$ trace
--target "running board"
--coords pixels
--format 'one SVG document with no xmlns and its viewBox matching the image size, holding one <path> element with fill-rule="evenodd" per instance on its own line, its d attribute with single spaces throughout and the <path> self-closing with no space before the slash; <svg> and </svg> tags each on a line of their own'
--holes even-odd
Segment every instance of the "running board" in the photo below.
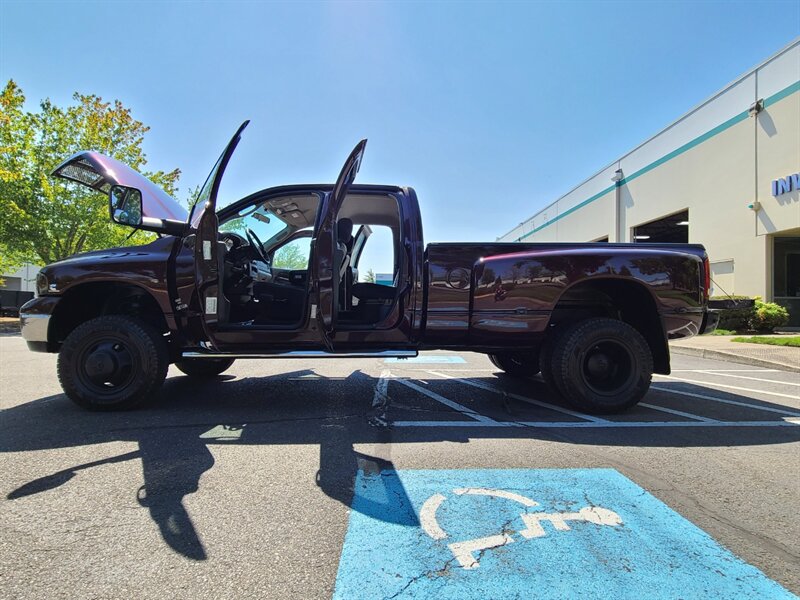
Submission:
<svg viewBox="0 0 800 600">
<path fill-rule="evenodd" d="M 384 351 L 344 352 L 340 353 L 321 351 L 294 351 L 270 354 L 258 353 L 222 353 L 189 351 L 182 353 L 182 358 L 200 359 L 204 358 L 215 359 L 223 358 L 238 359 L 244 359 L 248 358 L 259 359 L 271 358 L 292 359 L 319 358 L 413 358 L 418 356 L 418 352 L 411 350 L 395 350 L 393 351 Z"/>
</svg>

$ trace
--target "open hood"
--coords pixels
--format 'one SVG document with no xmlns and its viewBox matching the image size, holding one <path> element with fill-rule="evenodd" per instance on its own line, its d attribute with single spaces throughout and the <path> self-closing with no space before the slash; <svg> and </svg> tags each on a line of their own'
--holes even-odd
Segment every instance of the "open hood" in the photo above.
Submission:
<svg viewBox="0 0 800 600">
<path fill-rule="evenodd" d="M 183 222 L 188 219 L 188 212 L 181 204 L 144 176 L 130 167 L 113 158 L 94 151 L 80 151 L 61 163 L 53 172 L 54 176 L 76 182 L 96 191 L 107 195 L 113 185 L 119 185 L 138 189 L 142 196 L 142 216 L 147 218 Z"/>
</svg>

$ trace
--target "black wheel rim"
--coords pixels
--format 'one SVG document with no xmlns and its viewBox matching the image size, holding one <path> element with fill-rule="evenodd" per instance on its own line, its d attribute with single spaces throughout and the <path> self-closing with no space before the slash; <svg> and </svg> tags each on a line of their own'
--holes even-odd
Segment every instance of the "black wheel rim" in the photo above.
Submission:
<svg viewBox="0 0 800 600">
<path fill-rule="evenodd" d="M 629 385 L 635 375 L 634 370 L 635 360 L 631 352 L 626 345 L 615 340 L 603 340 L 592 345 L 584 354 L 582 362 L 582 375 L 587 386 L 596 393 L 602 395 L 614 395 Z"/>
<path fill-rule="evenodd" d="M 135 379 L 137 360 L 127 340 L 119 336 L 108 335 L 100 339 L 91 340 L 80 353 L 77 363 L 77 374 L 81 383 L 98 397 L 109 398 L 116 397 L 128 387 Z"/>
</svg>

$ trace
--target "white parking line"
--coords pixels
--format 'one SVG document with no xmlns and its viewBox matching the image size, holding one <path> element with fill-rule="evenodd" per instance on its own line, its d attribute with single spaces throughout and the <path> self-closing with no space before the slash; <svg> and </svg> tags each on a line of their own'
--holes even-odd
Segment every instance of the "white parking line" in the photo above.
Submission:
<svg viewBox="0 0 800 600">
<path fill-rule="evenodd" d="M 473 419 L 478 422 L 489 424 L 496 423 L 493 419 L 483 416 L 468 408 L 444 397 L 430 390 L 421 387 L 405 379 L 395 378 L 394 381 L 416 391 L 453 409 L 460 413 Z"/>
<path fill-rule="evenodd" d="M 595 422 L 510 422 L 494 421 L 490 422 L 470 421 L 395 421 L 390 424 L 394 427 L 509 427 L 552 428 L 558 429 L 565 428 L 576 428 L 580 429 L 595 428 L 660 428 L 703 427 L 795 427 L 800 426 L 800 422 L 784 421 L 689 421 L 635 422 L 615 422 L 609 421 Z"/>
<path fill-rule="evenodd" d="M 800 387 L 800 382 L 791 382 L 768 379 L 752 377 L 748 376 L 736 375 L 729 373 L 719 373 L 714 370 L 706 370 L 702 371 L 695 371 L 701 373 L 720 376 L 721 377 L 730 377 L 755 381 L 784 385 L 795 386 Z"/>
<path fill-rule="evenodd" d="M 759 368 L 757 369 L 711 369 L 715 372 L 750 372 L 773 373 L 779 373 L 784 372 L 777 369 L 763 369 Z M 672 369 L 672 372 L 687 372 L 704 373 L 710 371 L 706 369 Z"/>
<path fill-rule="evenodd" d="M 523 402 L 566 414 L 592 422 L 605 422 L 607 420 L 568 409 L 555 405 L 529 398 L 513 393 L 504 391 L 497 388 L 468 379 L 453 377 L 446 375 L 439 371 L 428 370 L 429 373 L 447 379 L 454 380 L 467 385 L 509 397 Z"/>
<path fill-rule="evenodd" d="M 498 369 L 454 369 L 444 369 L 437 367 L 437 370 L 443 372 L 467 372 L 471 373 L 480 372 L 489 372 L 493 373 L 498 371 Z M 416 371 L 421 371 L 428 372 L 430 369 L 422 368 L 407 368 L 403 370 Z"/>
<path fill-rule="evenodd" d="M 708 422 L 715 422 L 717 420 L 677 410 L 664 407 L 642 402 L 637 405 L 654 410 L 688 418 L 699 421 Z"/>
<path fill-rule="evenodd" d="M 372 405 L 373 408 L 386 405 L 388 401 L 388 397 L 387 392 L 389 379 L 392 375 L 390 370 L 387 369 L 382 372 L 378 381 L 375 387 Z"/>
<path fill-rule="evenodd" d="M 658 374 L 654 374 L 654 377 L 659 377 L 682 382 L 698 384 L 705 386 L 712 386 L 725 388 L 739 391 L 764 394 L 774 396 L 798 400 L 800 396 L 767 391 L 758 389 L 746 388 L 724 384 L 676 377 Z"/>
<path fill-rule="evenodd" d="M 784 419 L 779 421 L 723 421 L 658 405 L 641 402 L 642 407 L 686 418 L 691 421 L 612 421 L 589 415 L 500 389 L 480 381 L 448 374 L 481 371 L 478 369 L 416 369 L 438 378 L 452 381 L 582 419 L 578 422 L 538 421 L 523 422 L 517 421 L 498 421 L 483 415 L 442 395 L 420 386 L 424 381 L 414 382 L 406 378 L 396 378 L 387 370 L 383 371 L 376 386 L 372 406 L 386 402 L 388 381 L 391 379 L 444 405 L 471 419 L 467 421 L 396 421 L 390 424 L 395 427 L 509 427 L 556 428 L 626 428 L 721 427 L 773 427 L 800 426 L 800 412 L 781 408 L 775 408 L 704 394 L 666 388 L 658 385 L 651 385 L 652 390 L 784 415 Z M 754 392 L 793 399 L 797 396 L 670 376 L 656 375 L 674 381 L 726 388 L 744 392 Z M 712 375 L 724 373 L 728 376 L 774 383 L 787 383 L 751 377 L 731 375 L 732 372 L 781 372 L 767 369 L 729 370 L 699 369 L 682 371 Z"/>
<path fill-rule="evenodd" d="M 794 411 L 783 409 L 779 409 L 768 407 L 712 396 L 668 388 L 661 387 L 656 385 L 651 385 L 650 388 L 658 391 L 709 400 L 726 404 L 771 412 L 783 415 L 796 416 L 800 417 L 800 413 Z"/>
</svg>

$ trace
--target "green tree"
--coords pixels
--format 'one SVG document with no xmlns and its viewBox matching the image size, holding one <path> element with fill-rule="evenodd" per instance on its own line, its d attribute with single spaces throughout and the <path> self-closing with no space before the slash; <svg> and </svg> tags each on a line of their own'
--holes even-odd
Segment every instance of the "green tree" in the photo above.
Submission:
<svg viewBox="0 0 800 600">
<path fill-rule="evenodd" d="M 367 272 L 365 276 L 364 281 L 370 283 L 375 283 L 376 281 L 376 277 L 374 273 L 373 269 L 370 268 Z"/>
<path fill-rule="evenodd" d="M 308 251 L 304 252 L 299 243 L 291 242 L 278 249 L 274 254 L 273 259 L 273 266 L 281 269 L 296 270 L 304 270 L 308 268 L 308 259 L 309 261 Z M 305 239 L 308 243 L 308 238 Z"/>
<path fill-rule="evenodd" d="M 24 261 L 19 258 L 21 257 L 16 257 L 6 249 L 4 245 L 0 243 L 0 286 L 5 285 L 5 280 L 1 274 L 14 272 Z"/>
<path fill-rule="evenodd" d="M 170 194 L 175 195 L 180 170 L 144 172 L 146 157 L 142 149 L 143 137 L 150 128 L 132 117 L 131 111 L 119 101 L 104 102 L 100 96 L 74 93 L 74 105 L 58 107 L 48 99 L 41 101 L 37 112 L 24 111 L 25 97 L 20 87 L 10 79 L 0 94 L 0 237 L 4 263 L 20 264 L 25 261 L 46 264 L 79 252 L 116 246 L 146 243 L 155 235 L 111 223 L 108 217 L 107 199 L 85 187 L 49 176 L 53 169 L 63 160 L 79 150 L 95 150 L 111 156 L 140 171 Z"/>
</svg>

